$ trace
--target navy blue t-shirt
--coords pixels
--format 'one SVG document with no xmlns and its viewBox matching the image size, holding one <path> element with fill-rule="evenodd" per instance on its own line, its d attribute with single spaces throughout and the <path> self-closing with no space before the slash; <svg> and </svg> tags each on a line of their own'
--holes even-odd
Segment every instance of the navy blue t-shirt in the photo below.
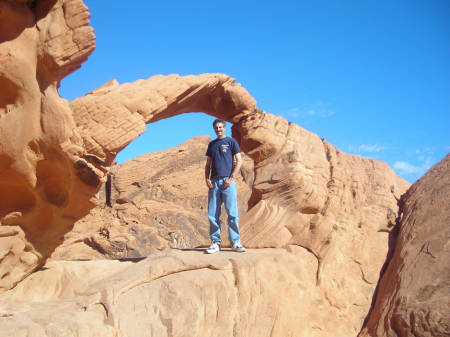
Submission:
<svg viewBox="0 0 450 337">
<path fill-rule="evenodd" d="M 226 137 L 222 139 L 216 139 L 210 142 L 207 149 L 206 156 L 207 156 L 212 158 L 211 173 L 211 177 L 223 176 L 228 177 L 232 174 L 233 170 L 233 159 L 234 155 L 241 152 L 241 151 L 237 142 L 234 138 Z"/>
</svg>

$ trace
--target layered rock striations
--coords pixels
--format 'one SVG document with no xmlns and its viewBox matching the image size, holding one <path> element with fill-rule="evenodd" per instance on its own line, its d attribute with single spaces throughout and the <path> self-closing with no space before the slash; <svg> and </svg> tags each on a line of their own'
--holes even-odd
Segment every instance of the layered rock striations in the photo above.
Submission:
<svg viewBox="0 0 450 337">
<path fill-rule="evenodd" d="M 360 205 L 373 213 L 365 222 L 362 215 L 356 214 L 346 222 L 355 226 L 368 226 L 376 233 L 387 228 L 389 215 L 397 216 L 398 210 L 394 194 L 400 195 L 406 184 L 385 166 L 362 159 L 361 177 L 353 178 L 355 170 L 349 170 L 341 162 L 337 151 L 314 135 L 284 119 L 256 109 L 256 101 L 233 79 L 223 74 L 205 74 L 197 76 L 160 75 L 119 86 L 114 80 L 69 104 L 74 114 L 69 116 L 66 102 L 56 95 L 57 80 L 69 70 L 57 72 L 61 68 L 74 70 L 94 46 L 87 43 L 92 31 L 83 40 L 76 35 L 75 21 L 82 29 L 87 23 L 86 8 L 77 1 L 38 2 L 35 15 L 25 4 L 15 4 L 28 13 L 30 20 L 43 14 L 38 9 L 45 5 L 49 14 L 36 22 L 47 22 L 49 32 L 42 38 L 36 38 L 36 50 L 30 52 L 40 56 L 43 48 L 54 58 L 53 69 L 46 62 L 36 63 L 41 67 L 34 71 L 41 83 L 35 79 L 23 80 L 30 86 L 36 82 L 36 92 L 46 98 L 45 103 L 26 109 L 35 113 L 24 125 L 35 126 L 37 131 L 28 130 L 22 138 L 20 133 L 10 134 L 14 128 L 13 113 L 2 118 L 2 154 L 5 158 L 4 184 L 3 225 L 15 226 L 11 231 L 13 237 L 19 237 L 21 248 L 8 249 L 17 260 L 19 253 L 27 256 L 23 272 L 15 271 L 14 281 L 4 277 L 5 289 L 45 261 L 46 257 L 60 244 L 60 240 L 74 222 L 89 212 L 96 202 L 95 196 L 115 155 L 145 129 L 145 124 L 190 111 L 201 111 L 216 117 L 221 117 L 233 124 L 233 135 L 256 165 L 255 180 L 250 205 L 252 212 L 243 222 L 242 230 L 251 247 L 280 247 L 289 242 L 299 244 L 302 239 L 295 239 L 305 228 L 314 227 L 313 231 L 305 232 L 309 244 L 302 244 L 322 259 L 326 256 L 318 251 L 334 246 L 328 238 L 345 216 L 336 216 L 331 209 L 339 201 L 341 190 L 348 200 L 347 216 L 352 213 L 353 204 L 359 208 L 357 200 L 366 198 L 365 191 L 358 190 L 369 183 L 379 189 Z M 70 44 L 52 42 L 51 37 L 62 40 L 63 36 L 72 36 L 80 45 L 77 49 L 86 53 L 60 57 L 61 53 L 72 51 Z M 46 30 L 32 27 L 23 31 L 14 41 L 28 41 L 28 29 L 37 36 Z M 262 241 L 252 234 L 255 225 L 263 224 L 264 229 L 256 232 L 267 237 Z M 377 182 L 382 175 L 385 170 L 387 175 L 381 183 Z M 54 49 L 61 44 L 69 49 Z M 24 142 L 37 132 L 38 136 Z M 21 139 L 15 143 L 10 139 Z M 3 275 L 10 273 L 8 268 Z"/>
<path fill-rule="evenodd" d="M 404 211 L 394 255 L 380 283 L 375 306 L 366 325 L 359 336 L 450 336 L 450 177 L 450 154 L 432 168 L 408 190 L 405 196 Z"/>
<path fill-rule="evenodd" d="M 187 249 L 209 244 L 209 225 L 207 213 L 207 193 L 204 178 L 205 155 L 208 143 L 212 140 L 209 136 L 198 136 L 176 147 L 140 156 L 122 164 L 112 167 L 108 174 L 108 180 L 100 192 L 99 205 L 86 216 L 75 224 L 73 230 L 66 235 L 63 243 L 52 255 L 52 260 L 103 259 L 119 259 L 142 258 L 159 251 L 170 248 Z M 241 217 L 246 213 L 253 179 L 253 161 L 243 154 L 243 164 L 240 175 L 235 178 L 239 193 L 238 198 L 239 213 Z M 223 233 L 223 245 L 228 243 L 226 213 L 224 209 L 221 217 Z"/>
<path fill-rule="evenodd" d="M 393 247 L 389 233 L 401 215 L 400 200 L 409 185 L 384 163 L 344 153 L 312 133 L 279 117 L 259 111 L 235 126 L 241 137 L 242 148 L 255 162 L 255 178 L 252 195 L 249 204 L 250 210 L 243 218 L 242 233 L 244 246 L 257 248 L 270 247 L 277 248 L 292 244 L 312 253 L 317 260 L 315 283 L 322 293 L 321 299 L 326 299 L 326 307 L 332 310 L 337 309 L 348 325 L 347 335 L 352 335 L 357 326 L 361 326 L 370 307 L 370 303 L 382 268 Z M 330 324 L 328 315 L 315 315 L 315 322 L 322 330 L 313 335 L 331 333 L 334 323 Z"/>
<path fill-rule="evenodd" d="M 401 223 L 399 244 L 386 274 L 412 282 L 379 285 L 379 298 L 363 333 L 439 335 L 445 333 L 448 311 L 440 308 L 445 301 L 448 206 L 444 168 L 431 171 L 433 178 L 420 180 L 408 194 L 404 218 L 402 196 L 410 185 L 384 163 L 343 153 L 323 139 L 284 119 L 259 110 L 250 94 L 230 77 L 223 74 L 204 74 L 196 76 L 161 75 L 120 85 L 114 80 L 70 103 L 59 97 L 57 90 L 60 80 L 84 62 L 95 47 L 87 9 L 79 0 L 0 1 L 0 255 L 0 290 L 5 293 L 1 298 L 0 330 L 2 335 L 48 335 L 83 334 L 87 336 L 148 335 L 169 336 L 213 334 L 227 336 L 357 336 L 367 315 L 380 275 L 394 250 L 395 233 L 389 233 Z M 163 158 L 135 159 L 132 163 L 111 169 L 116 154 L 146 129 L 144 125 L 187 112 L 201 112 L 224 119 L 233 124 L 231 133 L 254 164 L 254 176 L 247 212 L 241 219 L 242 241 L 250 250 L 242 255 L 226 251 L 209 256 L 200 251 L 168 249 L 154 254 L 154 248 L 187 247 L 199 243 L 204 237 L 199 229 L 191 230 L 185 219 L 191 218 L 198 223 L 203 214 L 198 211 L 206 186 L 173 176 L 163 182 L 157 179 L 173 174 L 174 158 L 183 158 L 183 151 L 169 150 Z M 125 250 L 127 256 L 138 257 L 153 254 L 140 262 L 96 261 L 51 261 L 42 269 L 32 274 L 53 252 L 76 221 L 87 215 L 98 202 L 97 195 L 110 170 L 109 206 L 92 211 L 97 221 L 82 221 L 65 240 L 66 253 L 56 254 L 61 260 L 73 245 L 90 244 L 89 259 L 96 244 L 98 258 L 117 257 Z M 143 220 L 155 217 L 168 223 L 159 227 Z M 201 170 L 200 160 L 178 170 Z M 133 234 L 132 227 L 137 224 L 138 233 L 148 229 L 149 235 Z M 106 208 L 111 206 L 115 214 L 111 218 Z M 428 217 L 427 209 L 441 215 Z M 96 235 L 82 235 L 85 230 L 92 230 Z M 155 239 L 142 245 L 145 237 Z"/>
</svg>

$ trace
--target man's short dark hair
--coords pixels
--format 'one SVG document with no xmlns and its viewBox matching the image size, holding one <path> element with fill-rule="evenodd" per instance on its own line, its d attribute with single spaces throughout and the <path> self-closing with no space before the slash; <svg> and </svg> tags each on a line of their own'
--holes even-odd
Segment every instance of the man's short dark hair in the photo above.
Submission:
<svg viewBox="0 0 450 337">
<path fill-rule="evenodd" d="M 222 119 L 216 119 L 213 123 L 213 128 L 216 124 L 221 123 L 222 123 L 223 127 L 226 128 L 226 122 Z"/>
</svg>

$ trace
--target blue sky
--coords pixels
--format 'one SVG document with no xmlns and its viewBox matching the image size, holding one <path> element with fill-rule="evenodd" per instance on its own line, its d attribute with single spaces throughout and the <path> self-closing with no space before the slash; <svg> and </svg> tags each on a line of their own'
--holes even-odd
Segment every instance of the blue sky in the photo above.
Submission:
<svg viewBox="0 0 450 337">
<path fill-rule="evenodd" d="M 450 152 L 450 0 L 394 1 L 390 0 L 256 1 L 153 1 L 135 0 L 127 3 L 117 0 L 83 0 L 91 12 L 91 24 L 97 37 L 97 48 L 83 67 L 63 80 L 58 93 L 69 100 L 82 96 L 113 78 L 121 84 L 157 75 L 180 74 L 225 73 L 235 78 L 256 99 L 259 108 L 284 118 L 316 134 L 346 152 L 387 162 L 401 176 L 410 182 L 415 181 Z M 207 134 L 213 137 L 212 117 L 197 113 L 183 115 L 148 125 L 147 131 L 116 156 L 119 163 L 145 153 L 175 146 L 195 136 Z"/>
</svg>

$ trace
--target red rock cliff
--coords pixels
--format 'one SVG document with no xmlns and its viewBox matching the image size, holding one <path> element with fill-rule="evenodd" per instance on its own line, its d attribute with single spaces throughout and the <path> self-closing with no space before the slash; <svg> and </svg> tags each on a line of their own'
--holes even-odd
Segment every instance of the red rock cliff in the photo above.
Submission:
<svg viewBox="0 0 450 337">
<path fill-rule="evenodd" d="M 446 336 L 450 334 L 450 181 L 450 154 L 432 168 L 409 189 L 405 197 L 404 212 L 400 227 L 400 231 L 394 255 L 380 283 L 375 306 L 366 325 L 359 336 Z"/>
<path fill-rule="evenodd" d="M 112 81 L 70 103 L 60 98 L 56 90 L 62 77 L 78 68 L 95 47 L 87 9 L 79 0 L 39 1 L 34 2 L 18 1 L 0 1 L 0 210 L 0 290 L 6 293 L 0 299 L 2 335 L 26 334 L 61 335 L 74 332 L 88 336 L 147 335 L 154 333 L 163 336 L 195 335 L 278 336 L 357 336 L 368 313 L 383 265 L 394 248 L 391 231 L 402 217 L 401 198 L 410 185 L 384 163 L 347 154 L 297 125 L 258 109 L 252 96 L 232 78 L 223 74 L 204 74 L 196 76 L 157 76 L 120 85 Z M 52 253 L 75 222 L 87 214 L 97 204 L 96 196 L 117 153 L 145 130 L 145 124 L 191 111 L 201 111 L 233 123 L 233 136 L 255 164 L 249 211 L 241 218 L 243 244 L 252 249 L 239 256 L 230 252 L 209 256 L 199 251 L 169 250 L 155 254 L 137 263 L 106 261 L 74 262 L 54 261 L 32 274 Z M 446 192 L 447 160 L 427 178 L 421 179 L 408 194 L 398 247 L 386 275 L 399 275 L 410 283 L 381 284 L 379 298 L 363 334 L 444 334 L 448 332 L 448 313 L 442 305 L 447 300 L 446 287 L 448 224 L 448 200 Z M 118 176 L 119 202 L 125 202 L 142 180 L 121 184 Z M 397 272 L 391 265 L 406 260 L 431 271 L 422 274 L 419 268 L 403 268 Z M 145 193 L 138 195 L 140 205 L 151 202 Z M 380 303 L 389 303 L 393 311 L 383 311 Z M 436 215 L 432 220 L 427 208 Z"/>
</svg>

